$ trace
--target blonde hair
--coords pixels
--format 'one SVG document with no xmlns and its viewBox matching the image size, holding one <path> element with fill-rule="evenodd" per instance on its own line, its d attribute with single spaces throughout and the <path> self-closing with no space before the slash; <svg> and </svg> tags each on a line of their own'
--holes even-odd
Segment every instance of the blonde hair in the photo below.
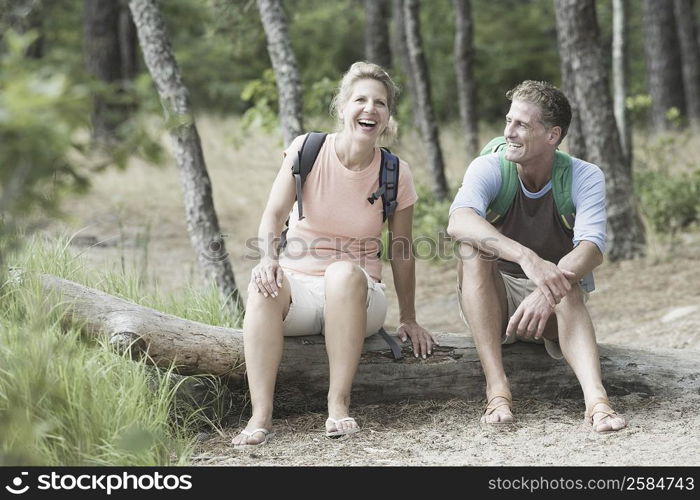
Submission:
<svg viewBox="0 0 700 500">
<path fill-rule="evenodd" d="M 360 61 L 352 64 L 341 80 L 337 91 L 330 105 L 330 113 L 337 118 L 339 129 L 342 129 L 343 123 L 340 117 L 340 109 L 349 99 L 352 93 L 353 86 L 357 81 L 365 79 L 372 79 L 378 81 L 385 87 L 387 95 L 387 105 L 389 112 L 389 120 L 385 129 L 379 138 L 385 142 L 391 142 L 397 136 L 397 124 L 393 117 L 395 109 L 396 96 L 399 94 L 399 88 L 384 69 L 379 65 L 368 62 Z"/>
<path fill-rule="evenodd" d="M 506 97 L 511 101 L 518 99 L 538 106 L 541 111 L 541 121 L 546 128 L 551 128 L 558 125 L 561 129 L 561 135 L 559 141 L 560 144 L 567 134 L 572 118 L 572 109 L 569 101 L 563 92 L 549 82 L 526 80 L 507 92 Z"/>
</svg>

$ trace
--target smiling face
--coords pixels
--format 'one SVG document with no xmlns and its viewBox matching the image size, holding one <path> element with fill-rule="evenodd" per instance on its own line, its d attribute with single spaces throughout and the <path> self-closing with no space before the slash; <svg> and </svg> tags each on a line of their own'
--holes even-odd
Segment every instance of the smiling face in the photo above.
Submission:
<svg viewBox="0 0 700 500">
<path fill-rule="evenodd" d="M 512 103 L 506 118 L 504 133 L 508 146 L 505 152 L 505 159 L 524 165 L 541 161 L 551 161 L 553 152 L 556 148 L 561 132 L 561 128 L 556 126 L 548 129 L 541 120 L 541 111 L 538 106 L 529 102 L 515 99 Z"/>
<path fill-rule="evenodd" d="M 343 132 L 358 140 L 375 142 L 384 131 L 388 124 L 390 115 L 386 88 L 382 83 L 374 79 L 366 78 L 355 81 L 348 99 L 339 112 L 343 122 Z"/>
</svg>

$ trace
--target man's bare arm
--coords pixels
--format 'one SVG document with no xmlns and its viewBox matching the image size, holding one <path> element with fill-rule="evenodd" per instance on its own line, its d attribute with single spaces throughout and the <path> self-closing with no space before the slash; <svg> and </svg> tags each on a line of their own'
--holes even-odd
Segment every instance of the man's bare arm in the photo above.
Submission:
<svg viewBox="0 0 700 500">
<path fill-rule="evenodd" d="M 488 256 L 500 258 L 519 264 L 527 276 L 536 283 L 553 308 L 568 292 L 571 287 L 570 281 L 574 276 L 565 268 L 561 268 L 541 258 L 533 251 L 513 240 L 503 235 L 471 208 L 462 208 L 455 211 L 450 217 L 448 228 L 448 234 L 458 242 L 468 244 Z"/>
<path fill-rule="evenodd" d="M 581 241 L 573 250 L 560 259 L 557 267 L 571 272 L 574 276 L 570 277 L 571 282 L 575 283 L 585 276 L 602 263 L 604 259 L 602 254 L 596 244 L 589 241 Z"/>
</svg>

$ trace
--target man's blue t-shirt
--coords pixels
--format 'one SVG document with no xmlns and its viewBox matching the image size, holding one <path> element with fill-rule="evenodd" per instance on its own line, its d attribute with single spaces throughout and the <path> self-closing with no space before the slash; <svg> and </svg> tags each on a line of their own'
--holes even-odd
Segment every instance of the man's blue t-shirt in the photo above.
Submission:
<svg viewBox="0 0 700 500">
<path fill-rule="evenodd" d="M 606 223 L 605 192 L 605 178 L 600 168 L 593 164 L 572 157 L 572 199 L 575 209 L 575 219 L 573 241 L 574 246 L 583 241 L 589 241 L 597 245 L 602 254 L 605 250 Z M 456 210 L 462 208 L 472 208 L 483 218 L 489 205 L 497 195 L 501 185 L 501 176 L 499 164 L 499 152 L 475 158 L 466 170 L 462 184 L 450 208 L 450 216 Z M 534 193 L 527 190 L 519 178 L 522 191 L 527 198 L 536 199 L 542 197 L 551 190 L 551 180 L 539 191 Z"/>
</svg>

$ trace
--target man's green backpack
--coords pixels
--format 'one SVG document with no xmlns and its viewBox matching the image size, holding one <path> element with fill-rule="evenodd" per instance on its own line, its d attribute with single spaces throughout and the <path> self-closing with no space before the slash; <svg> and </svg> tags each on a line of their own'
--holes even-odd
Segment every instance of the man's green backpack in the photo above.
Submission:
<svg viewBox="0 0 700 500">
<path fill-rule="evenodd" d="M 480 156 L 499 152 L 501 178 L 502 182 L 498 194 L 488 207 L 486 213 L 486 219 L 493 225 L 505 215 L 513 203 L 519 186 L 519 182 L 516 164 L 505 159 L 505 150 L 507 143 L 504 137 L 495 137 L 480 151 Z M 572 160 L 570 156 L 557 150 L 555 156 L 552 174 L 552 189 L 554 201 L 563 227 L 569 230 L 573 230 L 575 218 L 575 209 L 572 199 Z"/>
</svg>

